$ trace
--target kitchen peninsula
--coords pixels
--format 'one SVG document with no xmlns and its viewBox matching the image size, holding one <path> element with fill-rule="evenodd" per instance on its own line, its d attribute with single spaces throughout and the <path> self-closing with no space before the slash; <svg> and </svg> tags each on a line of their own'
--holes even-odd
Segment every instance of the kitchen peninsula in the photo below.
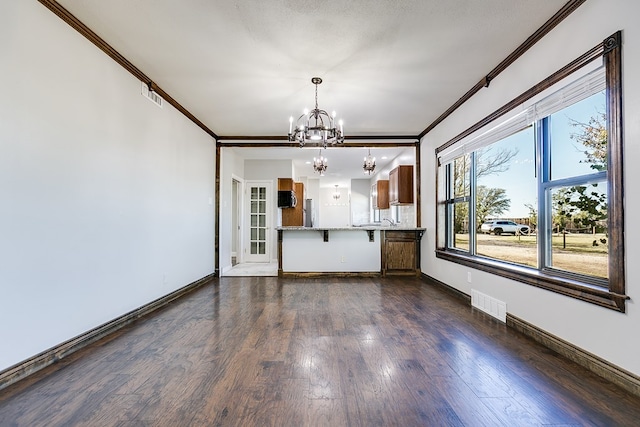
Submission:
<svg viewBox="0 0 640 427">
<path fill-rule="evenodd" d="M 395 226 L 367 226 L 335 227 L 331 228 L 283 226 L 277 227 L 278 239 L 278 276 L 349 275 L 420 275 L 420 242 L 425 228 Z"/>
</svg>

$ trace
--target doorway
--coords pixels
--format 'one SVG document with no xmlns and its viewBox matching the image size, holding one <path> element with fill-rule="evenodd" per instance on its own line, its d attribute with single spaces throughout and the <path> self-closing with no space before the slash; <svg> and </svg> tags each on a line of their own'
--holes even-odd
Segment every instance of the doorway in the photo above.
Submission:
<svg viewBox="0 0 640 427">
<path fill-rule="evenodd" d="M 232 267 L 243 262 L 241 247 L 242 247 L 241 236 L 242 212 L 242 182 L 234 177 L 232 179 L 232 195 L 231 199 L 232 203 L 232 208 L 231 241 L 231 263 Z"/>
<path fill-rule="evenodd" d="M 271 181 L 251 181 L 246 183 L 246 212 L 244 219 L 247 231 L 243 248 L 243 254 L 244 262 L 251 263 L 267 263 L 270 261 L 271 231 Z"/>
</svg>

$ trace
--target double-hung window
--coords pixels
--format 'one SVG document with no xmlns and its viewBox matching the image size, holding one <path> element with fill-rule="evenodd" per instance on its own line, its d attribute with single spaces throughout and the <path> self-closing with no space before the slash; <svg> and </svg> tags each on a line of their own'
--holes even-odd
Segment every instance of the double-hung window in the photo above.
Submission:
<svg viewBox="0 0 640 427">
<path fill-rule="evenodd" d="M 437 256 L 620 311 L 625 310 L 622 174 L 622 143 L 620 45 L 620 33 L 616 33 L 601 44 L 436 150 L 439 167 L 438 177 Z"/>
</svg>

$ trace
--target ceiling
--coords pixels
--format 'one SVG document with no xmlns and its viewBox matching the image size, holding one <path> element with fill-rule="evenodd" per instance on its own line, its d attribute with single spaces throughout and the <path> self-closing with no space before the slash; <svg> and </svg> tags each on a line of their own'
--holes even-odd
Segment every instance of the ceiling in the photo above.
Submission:
<svg viewBox="0 0 640 427">
<path fill-rule="evenodd" d="M 392 135 L 417 136 L 560 9 L 567 0 L 401 0 L 180 0 L 57 0 L 60 4 L 96 33 L 219 136 L 265 136 L 286 138 L 290 116 L 297 117 L 303 109 L 314 107 L 314 86 L 310 79 L 318 75 L 324 81 L 318 88 L 318 106 L 343 118 L 347 142 L 350 135 L 381 137 Z"/>
</svg>

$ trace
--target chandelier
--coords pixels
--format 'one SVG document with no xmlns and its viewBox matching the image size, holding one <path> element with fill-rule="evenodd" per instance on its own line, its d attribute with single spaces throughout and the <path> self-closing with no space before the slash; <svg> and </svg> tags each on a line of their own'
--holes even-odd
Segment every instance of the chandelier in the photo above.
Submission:
<svg viewBox="0 0 640 427">
<path fill-rule="evenodd" d="M 328 166 L 327 165 L 327 158 L 326 158 L 321 155 L 321 151 L 320 150 L 318 158 L 314 157 L 313 160 L 313 165 L 314 171 L 319 173 L 321 175 L 319 176 L 324 176 L 324 172 L 325 172 Z"/>
<path fill-rule="evenodd" d="M 338 186 L 336 183 L 335 188 L 336 186 L 335 192 L 332 196 L 334 200 L 338 200 L 341 196 L 339 190 L 338 191 Z"/>
<path fill-rule="evenodd" d="M 338 123 L 339 129 L 335 125 L 335 110 L 330 117 L 326 111 L 318 108 L 318 97 L 317 93 L 318 85 L 322 83 L 321 77 L 314 77 L 310 80 L 315 86 L 315 108 L 309 112 L 306 108 L 303 113 L 297 120 L 295 129 L 293 125 L 293 117 L 291 116 L 289 120 L 289 129 L 288 138 L 290 142 L 298 141 L 301 147 L 308 143 L 311 143 L 326 148 L 327 144 L 344 143 L 343 123 L 340 119 Z"/>
<path fill-rule="evenodd" d="M 371 157 L 370 149 L 369 148 L 368 155 L 369 156 L 364 157 L 364 162 L 363 167 L 365 175 L 366 174 L 371 175 L 372 172 L 374 172 L 376 165 L 375 161 L 375 157 Z"/>
</svg>

